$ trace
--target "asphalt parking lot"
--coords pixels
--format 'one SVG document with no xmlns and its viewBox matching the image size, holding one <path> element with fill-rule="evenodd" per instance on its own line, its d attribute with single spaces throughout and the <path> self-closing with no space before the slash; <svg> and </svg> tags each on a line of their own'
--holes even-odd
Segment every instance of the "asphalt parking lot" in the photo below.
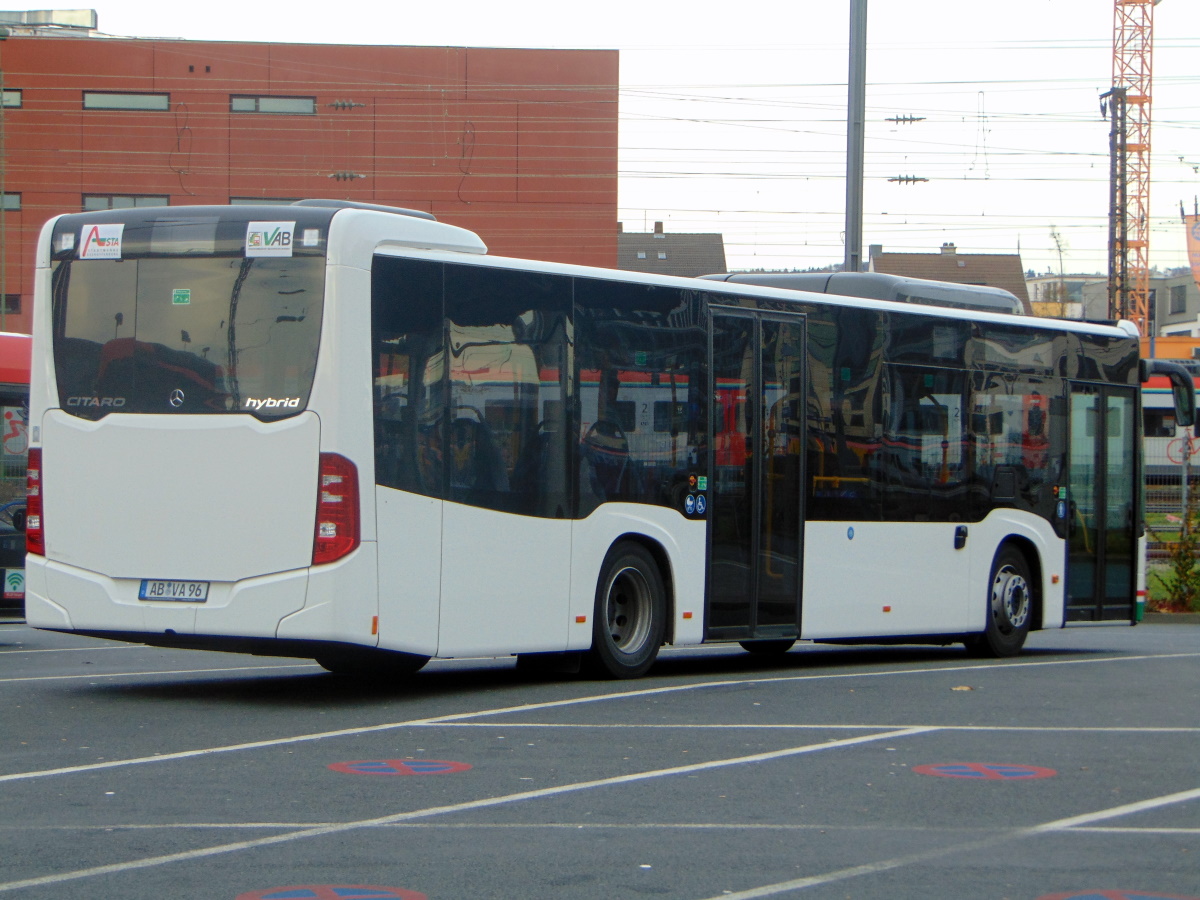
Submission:
<svg viewBox="0 0 1200 900">
<path fill-rule="evenodd" d="M 767 662 L 729 646 L 665 652 L 647 678 L 628 683 L 526 675 L 506 659 L 435 662 L 405 686 L 369 686 L 341 680 L 306 662 L 165 650 L 43 633 L 11 621 L 0 625 L 0 893 L 22 898 L 203 898 L 207 900 L 558 898 L 584 900 L 649 896 L 682 900 L 765 897 L 870 898 L 1200 897 L 1200 625 L 1156 624 L 1038 633 L 1016 660 L 979 663 L 956 648 L 854 648 L 803 646 Z"/>
</svg>

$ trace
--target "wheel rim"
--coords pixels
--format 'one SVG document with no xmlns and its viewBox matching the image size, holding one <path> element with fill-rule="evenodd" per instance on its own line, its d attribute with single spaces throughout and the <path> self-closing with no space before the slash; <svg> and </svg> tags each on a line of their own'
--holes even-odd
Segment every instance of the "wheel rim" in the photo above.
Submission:
<svg viewBox="0 0 1200 900">
<path fill-rule="evenodd" d="M 625 567 L 616 572 L 609 585 L 606 600 L 606 616 L 609 634 L 615 648 L 623 653 L 634 653 L 644 644 L 649 634 L 652 615 L 652 596 L 650 587 L 643 573 L 635 567 Z"/>
<path fill-rule="evenodd" d="M 1007 635 L 1023 627 L 1029 615 L 1030 609 L 1030 593 L 1029 586 L 1023 575 L 1011 566 L 1005 566 L 997 571 L 992 585 L 991 604 L 993 618 L 1001 632 Z"/>
</svg>

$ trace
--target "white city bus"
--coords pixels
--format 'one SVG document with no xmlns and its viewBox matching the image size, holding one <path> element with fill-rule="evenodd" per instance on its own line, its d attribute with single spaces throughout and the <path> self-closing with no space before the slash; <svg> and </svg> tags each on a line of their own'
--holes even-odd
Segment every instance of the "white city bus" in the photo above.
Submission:
<svg viewBox="0 0 1200 900">
<path fill-rule="evenodd" d="M 752 652 L 781 653 L 797 641 L 954 643 L 991 656 L 1018 653 L 1029 630 L 1133 618 L 1140 514 L 1139 344 L 1131 329 L 492 257 L 476 235 L 421 214 L 325 200 L 289 206 L 146 208 L 59 216 L 46 225 L 39 244 L 30 411 L 27 618 L 39 628 L 166 646 L 313 658 L 334 672 L 409 672 L 435 657 L 565 654 L 610 677 L 638 676 L 664 646 L 736 641 Z"/>
</svg>

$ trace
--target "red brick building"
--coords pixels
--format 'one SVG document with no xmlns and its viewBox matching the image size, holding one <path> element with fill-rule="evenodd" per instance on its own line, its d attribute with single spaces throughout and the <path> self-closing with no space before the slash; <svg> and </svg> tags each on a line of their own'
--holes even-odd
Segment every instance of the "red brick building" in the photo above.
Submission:
<svg viewBox="0 0 1200 900">
<path fill-rule="evenodd" d="M 231 43 L 103 38 L 12 34 L 0 47 L 4 91 L 3 134 L 5 330 L 29 331 L 34 253 L 41 224 L 54 214 L 119 205 L 185 205 L 327 197 L 417 208 L 480 234 L 492 253 L 612 267 L 616 263 L 617 51 L 531 50 Z"/>
</svg>

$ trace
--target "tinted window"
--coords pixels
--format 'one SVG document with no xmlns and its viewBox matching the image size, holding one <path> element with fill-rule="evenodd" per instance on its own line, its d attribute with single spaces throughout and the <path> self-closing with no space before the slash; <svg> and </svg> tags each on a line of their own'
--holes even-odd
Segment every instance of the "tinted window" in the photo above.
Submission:
<svg viewBox="0 0 1200 900">
<path fill-rule="evenodd" d="M 95 420 L 111 412 L 164 414 L 247 412 L 265 420 L 294 414 L 305 408 L 315 369 L 323 303 L 324 258 L 161 257 L 156 258 L 58 261 L 53 272 L 54 349 L 60 404 L 73 415 Z"/>
<path fill-rule="evenodd" d="M 883 488 L 883 514 L 885 519 L 914 521 L 963 520 L 970 516 L 968 484 L 970 479 L 967 421 L 966 373 L 954 370 L 890 365 L 885 367 L 886 385 L 883 445 L 879 470 Z"/>
<path fill-rule="evenodd" d="M 811 311 L 808 327 L 809 346 L 808 447 L 809 518 L 831 520 L 872 519 L 880 517 L 877 476 L 881 439 L 881 372 L 886 318 L 876 311 L 819 307 Z"/>
<path fill-rule="evenodd" d="M 564 277 L 483 267 L 461 266 L 377 256 L 372 273 L 373 338 L 375 346 L 375 418 L 376 480 L 379 484 L 482 507 L 553 517 L 570 516 L 567 381 L 570 371 L 566 356 L 570 342 L 570 280 Z"/>
<path fill-rule="evenodd" d="M 1062 416 L 1062 398 L 1055 396 L 1056 385 L 1049 380 L 1010 374 L 977 373 L 970 428 L 974 443 L 975 473 L 979 496 L 997 505 L 1014 505 L 1049 513 L 1053 505 L 1053 487 L 1062 478 L 1065 426 Z"/>
<path fill-rule="evenodd" d="M 374 368 L 374 412 L 376 480 L 379 484 L 435 497 L 442 496 L 442 459 L 444 452 L 439 424 L 445 409 L 444 339 L 442 264 L 377 256 L 372 269 L 372 329 Z"/>
<path fill-rule="evenodd" d="M 659 504 L 683 510 L 691 478 L 707 472 L 707 335 L 702 323 L 699 292 L 589 279 L 575 280 L 577 312 L 580 424 L 579 433 L 579 515 L 585 516 L 603 502 L 615 500 Z"/>
<path fill-rule="evenodd" d="M 571 283 L 567 277 L 473 266 L 446 266 L 446 300 L 450 407 L 447 414 L 446 499 L 490 508 L 554 517 L 570 516 L 567 444 L 569 433 L 563 401 L 569 369 L 566 356 L 570 333 Z"/>
</svg>

